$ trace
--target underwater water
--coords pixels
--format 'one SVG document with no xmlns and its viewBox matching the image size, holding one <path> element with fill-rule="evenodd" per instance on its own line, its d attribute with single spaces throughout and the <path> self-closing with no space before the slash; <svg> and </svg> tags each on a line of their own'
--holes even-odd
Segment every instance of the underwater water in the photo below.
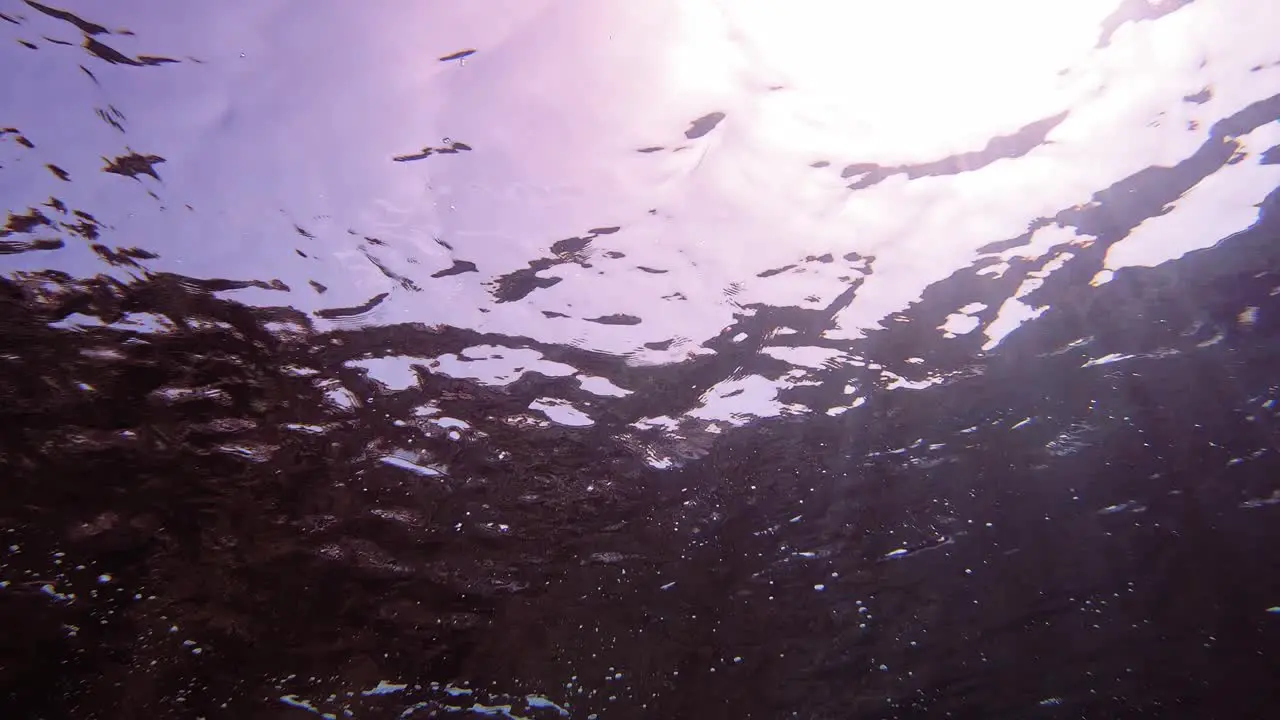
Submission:
<svg viewBox="0 0 1280 720">
<path fill-rule="evenodd" d="M 1276 0 L 903 1 L 408 2 L 0 2 L 0 573 L 0 718 L 978 718 L 1267 717 L 1280 673 L 1280 62 Z"/>
</svg>

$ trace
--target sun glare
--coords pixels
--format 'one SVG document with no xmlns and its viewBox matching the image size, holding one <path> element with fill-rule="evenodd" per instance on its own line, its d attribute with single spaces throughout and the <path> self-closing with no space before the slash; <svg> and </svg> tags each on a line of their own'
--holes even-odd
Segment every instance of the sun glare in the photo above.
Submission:
<svg viewBox="0 0 1280 720">
<path fill-rule="evenodd" d="M 728 45 L 734 46 L 748 74 L 772 78 L 793 94 L 792 110 L 824 119 L 825 130 L 839 134 L 858 133 L 895 146 L 905 144 L 922 153 L 959 149 L 1062 109 L 1073 83 L 1060 72 L 1087 55 L 1098 39 L 1100 21 L 1114 8 L 1117 0 L 797 0 L 785 4 L 774 0 L 714 0 L 714 13 L 691 2 L 685 20 L 706 30 L 706 23 L 720 24 L 718 31 L 695 33 L 707 56 L 718 54 Z"/>
</svg>

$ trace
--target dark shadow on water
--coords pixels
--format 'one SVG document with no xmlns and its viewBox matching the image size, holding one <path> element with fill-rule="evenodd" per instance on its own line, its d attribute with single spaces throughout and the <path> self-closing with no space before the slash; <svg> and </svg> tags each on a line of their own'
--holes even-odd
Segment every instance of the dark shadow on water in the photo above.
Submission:
<svg viewBox="0 0 1280 720">
<path fill-rule="evenodd" d="M 306 691 L 312 675 L 315 689 L 365 688 L 399 677 L 465 681 L 479 692 L 554 692 L 575 675 L 574 712 L 611 708 L 615 717 L 778 716 L 936 715 L 950 711 L 1102 713 L 1200 707 L 1231 695 L 1244 702 L 1274 677 L 1277 625 L 1266 612 L 1277 592 L 1270 507 L 1246 504 L 1274 491 L 1276 414 L 1277 212 L 1273 198 L 1257 228 L 1160 269 L 1124 271 L 1102 288 L 1057 289 L 1052 311 L 955 379 L 924 391 L 882 391 L 848 414 L 761 422 L 711 440 L 698 433 L 682 441 L 683 467 L 659 472 L 644 462 L 645 448 L 677 437 L 634 432 L 630 422 L 678 410 L 723 376 L 725 363 L 764 365 L 743 355 L 641 369 L 606 355 L 456 328 L 407 325 L 318 331 L 307 316 L 287 308 L 251 307 L 214 296 L 213 291 L 265 283 L 147 275 L 133 282 L 18 272 L 3 281 L 3 422 L 5 588 L 2 595 L 4 707 L 17 716 L 53 716 L 92 705 L 103 718 L 186 712 L 268 717 L 261 698 Z M 592 397 L 571 380 L 530 373 L 502 388 L 419 370 L 415 387 L 390 391 L 350 361 L 387 355 L 432 358 L 480 345 L 524 347 L 641 393 L 625 398 Z M 550 395 L 590 410 L 597 424 L 579 429 L 521 423 L 532 400 Z M 911 334 L 890 332 L 868 345 L 880 354 L 923 351 Z M 1081 368 L 1099 348 L 1147 358 Z M 442 709 L 451 696 L 425 688 L 415 696 Z M 391 697 L 362 696 L 344 702 L 371 710 Z M 1254 325 L 1235 322 L 1244 307 L 1259 307 Z M 849 382 L 851 368 L 830 368 L 831 383 Z M 463 421 L 462 432 L 430 421 L 438 415 Z M 145 329 L 125 324 L 140 313 L 158 319 Z M 1060 351 L 1084 330 L 1093 342 Z M 753 332 L 758 315 L 725 332 Z M 624 680 L 605 680 L 606 668 L 626 668 Z M 960 360 L 934 355 L 934 369 Z M 612 708 L 604 693 L 630 700 Z"/>
</svg>

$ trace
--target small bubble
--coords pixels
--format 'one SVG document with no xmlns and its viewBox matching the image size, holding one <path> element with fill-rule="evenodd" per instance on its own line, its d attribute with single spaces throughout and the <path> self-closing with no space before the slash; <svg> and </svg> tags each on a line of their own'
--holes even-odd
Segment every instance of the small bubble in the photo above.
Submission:
<svg viewBox="0 0 1280 720">
<path fill-rule="evenodd" d="M 820 592 L 825 590 L 825 585 L 821 584 L 815 584 L 814 587 L 815 590 Z"/>
</svg>

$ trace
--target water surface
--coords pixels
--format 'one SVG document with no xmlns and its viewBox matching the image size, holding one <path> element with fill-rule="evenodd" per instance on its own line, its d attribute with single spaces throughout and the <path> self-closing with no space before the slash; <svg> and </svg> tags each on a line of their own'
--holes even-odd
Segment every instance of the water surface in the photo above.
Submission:
<svg viewBox="0 0 1280 720">
<path fill-rule="evenodd" d="M 0 709 L 5 717 L 463 717 L 558 718 L 1264 717 L 1280 664 L 1279 476 L 1280 144 L 1280 4 L 1269 0 L 878 2 L 397 2 L 43 3 L 2 0 L 0 79 L 0 340 Z"/>
</svg>

